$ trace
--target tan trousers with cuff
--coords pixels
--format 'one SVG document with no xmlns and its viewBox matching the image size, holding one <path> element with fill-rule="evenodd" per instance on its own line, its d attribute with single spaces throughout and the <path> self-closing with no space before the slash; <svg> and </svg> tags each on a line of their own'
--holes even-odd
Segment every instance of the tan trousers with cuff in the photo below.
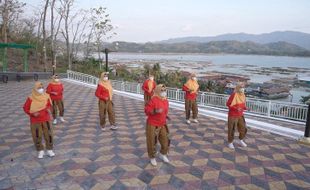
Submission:
<svg viewBox="0 0 310 190">
<path fill-rule="evenodd" d="M 106 115 L 108 112 L 108 117 L 110 124 L 111 125 L 115 125 L 115 118 L 114 107 L 113 102 L 109 100 L 107 101 L 99 100 L 98 105 L 99 105 L 99 109 L 100 125 L 101 127 L 105 127 L 106 121 Z"/>
<path fill-rule="evenodd" d="M 144 94 L 144 103 L 145 105 L 150 101 L 151 97 L 152 96 L 150 96 L 145 93 Z"/>
<path fill-rule="evenodd" d="M 59 111 L 59 116 L 62 117 L 64 116 L 64 105 L 63 100 L 53 100 L 52 103 L 53 107 L 52 105 L 53 109 L 52 114 L 54 119 L 58 118 L 57 117 L 57 108 Z"/>
<path fill-rule="evenodd" d="M 33 140 L 36 150 L 39 151 L 44 150 L 44 147 L 42 143 L 42 135 L 44 136 L 45 144 L 47 150 L 52 150 L 53 148 L 53 131 L 51 125 L 49 121 L 46 122 L 36 123 L 30 125 Z"/>
<path fill-rule="evenodd" d="M 234 139 L 235 128 L 237 128 L 239 133 L 239 139 L 242 140 L 245 138 L 247 132 L 247 128 L 246 128 L 244 116 L 239 116 L 241 117 L 228 117 L 228 143 L 232 143 Z"/>
<path fill-rule="evenodd" d="M 158 127 L 147 124 L 146 127 L 146 135 L 147 149 L 149 158 L 155 158 L 156 154 L 156 148 L 157 140 L 158 140 L 161 146 L 160 154 L 167 155 L 169 148 L 169 140 L 168 136 L 169 134 L 168 127 L 166 126 Z"/>
<path fill-rule="evenodd" d="M 193 119 L 197 119 L 198 112 L 198 108 L 196 100 L 190 100 L 186 99 L 185 102 L 185 108 L 186 116 L 186 120 L 189 120 L 190 118 L 190 114 L 192 110 L 193 118 Z"/>
</svg>

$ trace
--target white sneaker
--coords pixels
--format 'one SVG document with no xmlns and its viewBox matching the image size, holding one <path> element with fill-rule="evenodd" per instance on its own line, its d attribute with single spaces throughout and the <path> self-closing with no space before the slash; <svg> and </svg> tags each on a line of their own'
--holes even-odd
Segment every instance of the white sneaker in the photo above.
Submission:
<svg viewBox="0 0 310 190">
<path fill-rule="evenodd" d="M 186 120 L 186 123 L 189 124 L 192 122 L 190 120 Z"/>
<path fill-rule="evenodd" d="M 55 152 L 54 154 L 53 150 L 47 150 L 47 155 L 50 157 L 54 157 L 55 156 Z"/>
<path fill-rule="evenodd" d="M 38 151 L 38 158 L 41 159 L 42 159 L 44 155 L 44 151 L 42 150 L 40 151 Z"/>
<path fill-rule="evenodd" d="M 117 126 L 113 125 L 112 125 L 110 129 L 113 130 L 117 130 L 119 128 Z"/>
<path fill-rule="evenodd" d="M 236 142 L 243 147 L 247 147 L 247 145 L 243 140 L 240 140 L 236 141 Z"/>
<path fill-rule="evenodd" d="M 151 165 L 156 166 L 157 166 L 157 162 L 155 158 L 154 158 L 150 159 L 150 161 Z"/>
<path fill-rule="evenodd" d="M 194 123 L 198 123 L 198 120 L 196 119 L 193 120 Z"/>
<path fill-rule="evenodd" d="M 56 125 L 57 123 L 57 119 L 54 119 L 53 121 L 53 125 Z"/>
<path fill-rule="evenodd" d="M 106 127 L 101 127 L 100 125 L 101 130 L 104 131 L 106 130 Z"/>
<path fill-rule="evenodd" d="M 229 143 L 228 146 L 230 149 L 234 149 L 235 148 L 233 144 L 234 143 Z"/>
<path fill-rule="evenodd" d="M 60 121 L 62 122 L 66 122 L 66 119 L 65 121 L 63 117 L 60 117 Z"/>
<path fill-rule="evenodd" d="M 169 160 L 166 155 L 164 155 L 160 153 L 159 156 L 159 158 L 163 160 L 165 163 L 169 163 Z"/>
</svg>

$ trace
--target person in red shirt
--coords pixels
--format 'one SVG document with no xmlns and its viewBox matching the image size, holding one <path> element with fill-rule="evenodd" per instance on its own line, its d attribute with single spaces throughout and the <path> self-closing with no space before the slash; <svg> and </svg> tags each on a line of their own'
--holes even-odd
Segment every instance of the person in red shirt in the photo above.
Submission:
<svg viewBox="0 0 310 190">
<path fill-rule="evenodd" d="M 95 94 L 95 95 L 99 100 L 98 105 L 99 103 L 99 110 L 100 122 L 100 126 L 102 130 L 105 130 L 105 127 L 106 113 L 108 113 L 108 116 L 111 127 L 111 130 L 115 130 L 119 128 L 115 125 L 115 120 L 114 105 L 112 101 L 113 93 L 113 89 L 111 83 L 108 78 L 108 72 L 103 72 L 101 75 Z"/>
<path fill-rule="evenodd" d="M 144 102 L 146 106 L 147 103 L 151 98 L 153 96 L 154 90 L 156 86 L 156 82 L 154 80 L 154 75 L 150 74 L 148 79 L 143 83 L 142 89 L 144 92 Z"/>
<path fill-rule="evenodd" d="M 64 116 L 64 112 L 63 93 L 63 89 L 64 91 L 63 85 L 60 81 L 58 77 L 58 75 L 53 75 L 52 78 L 51 82 L 48 85 L 46 91 L 50 96 L 52 101 L 53 109 L 52 113 L 53 117 L 53 124 L 56 125 L 57 123 L 57 108 L 59 111 L 60 120 L 61 122 L 65 122 L 65 121 L 63 117 Z"/>
<path fill-rule="evenodd" d="M 244 92 L 244 84 L 240 83 L 239 82 L 236 86 L 234 91 L 230 96 L 226 104 L 227 105 L 229 109 L 228 116 L 228 147 L 232 149 L 234 149 L 234 144 L 233 146 L 235 128 L 237 128 L 239 132 L 239 141 L 235 141 L 242 146 L 245 147 L 247 146 L 243 139 L 244 139 L 247 132 L 247 129 L 245 123 L 244 115 L 243 111 L 247 109 L 246 106 L 246 98 Z"/>
<path fill-rule="evenodd" d="M 165 85 L 160 84 L 154 89 L 154 94 L 149 102 L 145 105 L 145 113 L 147 116 L 146 133 L 147 149 L 151 164 L 156 167 L 157 163 L 155 158 L 156 154 L 156 150 L 157 138 L 161 146 L 161 148 L 159 156 L 164 162 L 168 163 L 170 161 L 167 157 L 170 141 L 168 137 L 169 132 L 166 120 L 170 118 L 168 116 L 169 104 L 167 98 L 167 94 Z"/>
<path fill-rule="evenodd" d="M 36 82 L 33 89 L 31 95 L 27 99 L 23 107 L 25 113 L 29 115 L 30 119 L 30 126 L 32 134 L 33 141 L 37 151 L 38 151 L 38 157 L 39 159 L 43 158 L 44 154 L 44 147 L 42 144 L 42 135 L 44 136 L 45 142 L 46 147 L 48 156 L 52 157 L 56 155 L 53 151 L 53 134 L 52 127 L 50 123 L 51 100 L 49 95 L 44 92 L 44 88 L 42 82 Z"/>
<path fill-rule="evenodd" d="M 198 115 L 198 108 L 196 100 L 199 89 L 199 85 L 198 84 L 196 75 L 194 73 L 190 75 L 190 79 L 183 85 L 182 90 L 185 91 L 185 106 L 186 120 L 187 124 L 189 124 L 191 123 L 190 118 L 190 114 L 192 110 L 193 117 L 193 121 L 194 123 L 198 123 L 197 117 Z"/>
</svg>

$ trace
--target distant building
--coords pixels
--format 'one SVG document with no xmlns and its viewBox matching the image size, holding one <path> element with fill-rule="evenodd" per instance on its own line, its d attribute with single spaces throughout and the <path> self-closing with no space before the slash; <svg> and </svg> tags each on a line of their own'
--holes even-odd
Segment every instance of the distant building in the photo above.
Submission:
<svg viewBox="0 0 310 190">
<path fill-rule="evenodd" d="M 224 87 L 224 93 L 227 94 L 231 94 L 234 90 L 235 87 L 237 83 L 241 82 L 247 85 L 250 78 L 246 76 L 236 75 L 224 73 L 205 73 L 203 77 L 199 77 L 199 79 L 208 82 L 206 81 L 211 81 L 211 82 L 220 86 Z"/>
<path fill-rule="evenodd" d="M 203 77 L 199 77 L 202 79 L 200 80 L 208 81 L 212 81 L 221 83 L 226 85 L 228 83 L 233 83 L 242 82 L 246 84 L 247 84 L 250 79 L 250 78 L 246 76 L 238 75 L 218 73 L 206 73 Z"/>
<path fill-rule="evenodd" d="M 187 78 L 191 76 L 190 75 L 193 73 L 186 71 L 180 71 L 181 76 L 183 76 Z"/>
</svg>

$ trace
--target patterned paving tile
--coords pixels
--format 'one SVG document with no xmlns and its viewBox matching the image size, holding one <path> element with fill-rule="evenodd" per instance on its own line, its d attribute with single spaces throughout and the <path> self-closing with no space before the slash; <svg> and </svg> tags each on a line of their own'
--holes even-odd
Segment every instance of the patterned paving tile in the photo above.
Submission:
<svg viewBox="0 0 310 190">
<path fill-rule="evenodd" d="M 187 125 L 184 120 L 184 111 L 170 110 L 172 120 L 169 124 L 172 137 L 171 148 L 169 153 L 170 163 L 166 164 L 159 160 L 156 168 L 150 165 L 146 152 L 145 135 L 145 116 L 143 112 L 143 102 L 127 98 L 123 96 L 115 95 L 115 102 L 116 120 L 119 127 L 118 131 L 109 131 L 102 132 L 99 128 L 98 103 L 94 95 L 94 89 L 84 87 L 64 81 L 65 91 L 65 117 L 68 121 L 54 126 L 55 144 L 56 157 L 40 160 L 36 159 L 36 153 L 32 144 L 28 119 L 22 110 L 22 106 L 32 87 L 33 82 L 25 81 L 23 82 L 10 82 L 6 84 L 0 84 L 0 121 L 0 189 L 94 189 L 224 189 L 310 189 L 310 148 L 296 143 L 294 140 L 254 129 L 249 129 L 246 141 L 250 145 L 246 148 L 236 147 L 235 152 L 226 147 L 226 122 L 203 116 L 199 116 L 200 124 Z"/>
</svg>

